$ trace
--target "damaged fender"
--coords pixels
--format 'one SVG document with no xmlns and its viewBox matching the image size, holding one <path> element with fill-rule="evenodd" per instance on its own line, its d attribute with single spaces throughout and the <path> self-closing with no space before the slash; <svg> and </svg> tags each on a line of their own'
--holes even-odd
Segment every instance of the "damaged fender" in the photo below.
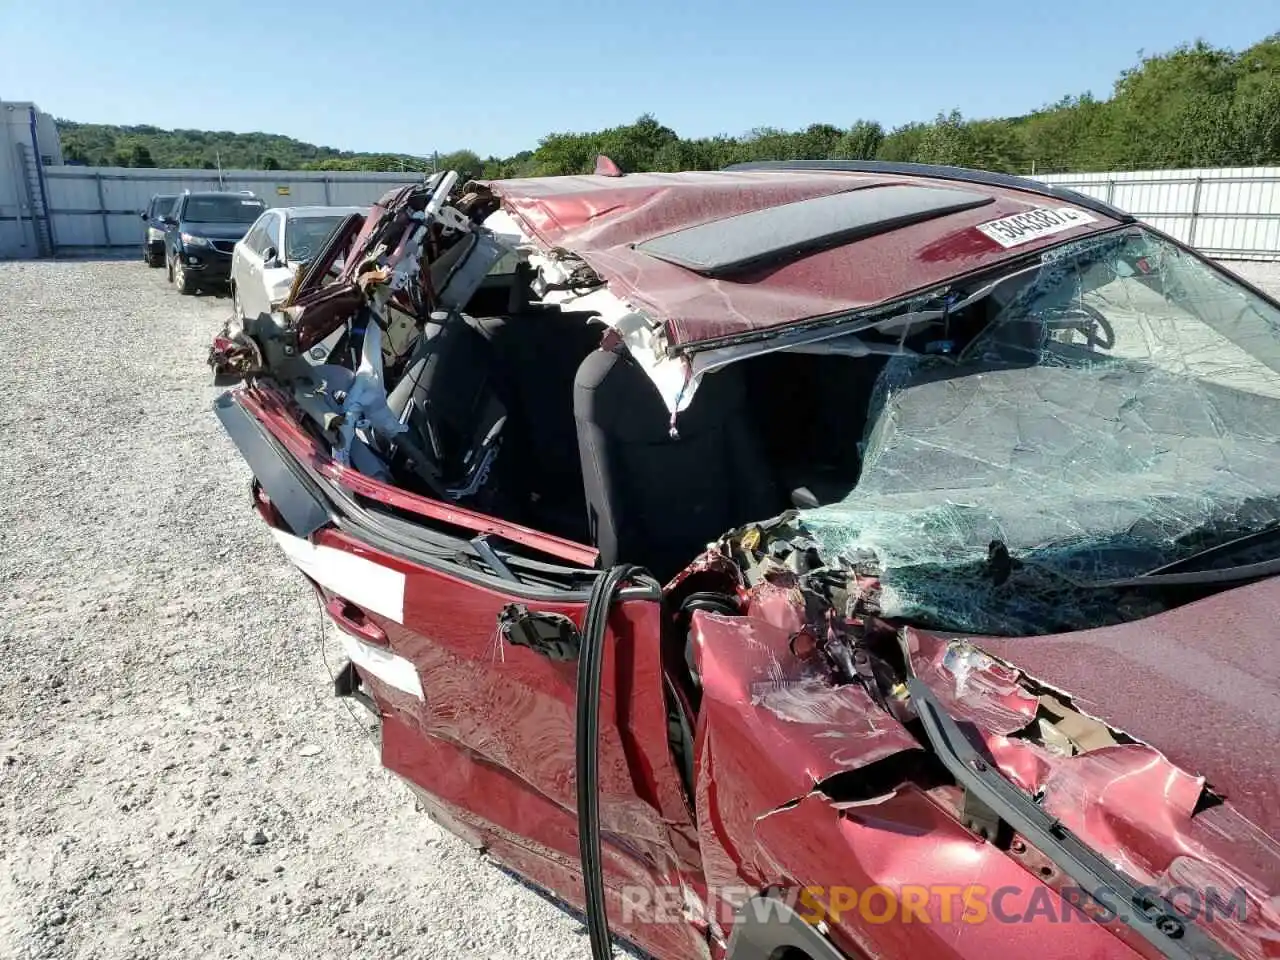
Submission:
<svg viewBox="0 0 1280 960">
<path fill-rule="evenodd" d="M 1024 863 L 965 828 L 954 816 L 961 797 L 914 736 L 857 684 L 834 685 L 820 667 L 791 651 L 800 616 L 785 617 L 780 597 L 771 597 L 766 616 L 731 617 L 699 610 L 691 617 L 691 635 L 703 691 L 695 746 L 697 827 L 707 882 L 709 914 L 722 920 L 745 917 L 751 905 L 730 901 L 724 891 L 782 891 L 782 898 L 851 955 L 892 956 L 917 952 L 925 935 L 936 957 L 1018 956 L 1131 958 L 1143 954 L 1109 928 L 1091 921 L 1045 881 L 1034 860 Z M 1008 715 L 1024 718 L 1029 710 L 1011 684 L 986 679 L 982 688 L 996 688 Z M 1054 937 L 1052 927 L 1064 917 L 1073 919 L 1071 938 Z M 998 922 L 992 911 L 1022 922 Z"/>
</svg>

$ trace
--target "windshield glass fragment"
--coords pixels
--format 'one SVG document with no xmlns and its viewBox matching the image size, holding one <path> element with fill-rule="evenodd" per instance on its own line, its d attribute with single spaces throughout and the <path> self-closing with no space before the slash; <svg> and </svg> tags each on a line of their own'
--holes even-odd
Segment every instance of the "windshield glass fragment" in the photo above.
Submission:
<svg viewBox="0 0 1280 960">
<path fill-rule="evenodd" d="M 1105 587 L 1108 581 L 1132 578 L 1280 522 L 1280 312 L 1250 291 L 1151 233 L 1135 228 L 1058 247 L 1036 269 L 1011 276 L 970 308 L 933 319 L 913 350 L 891 357 L 877 381 L 862 447 L 862 467 L 857 485 L 841 501 L 801 512 L 801 520 L 829 559 L 838 557 L 852 572 L 854 601 L 868 610 L 942 629 L 997 635 L 1034 635 L 1088 628 L 1140 618 L 1189 599 L 1154 589 Z M 1280 536 L 1265 545 L 1280 557 Z"/>
</svg>

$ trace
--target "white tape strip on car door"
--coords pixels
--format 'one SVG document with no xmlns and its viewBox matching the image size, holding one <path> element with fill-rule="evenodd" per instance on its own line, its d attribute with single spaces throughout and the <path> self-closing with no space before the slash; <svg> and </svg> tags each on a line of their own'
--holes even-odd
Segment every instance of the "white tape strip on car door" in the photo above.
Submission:
<svg viewBox="0 0 1280 960">
<path fill-rule="evenodd" d="M 402 624 L 406 577 L 403 573 L 341 550 L 315 544 L 272 527 L 273 536 L 295 565 L 314 580 L 352 603 Z"/>
<path fill-rule="evenodd" d="M 345 655 L 353 664 L 390 686 L 415 697 L 420 700 L 426 700 L 416 668 L 411 661 L 392 652 L 363 642 L 340 630 L 340 637 Z"/>
<path fill-rule="evenodd" d="M 422 692 L 422 682 L 417 675 L 417 668 L 408 660 L 378 646 L 363 643 L 351 635 L 338 631 L 342 641 L 342 651 L 352 663 L 386 684 L 422 700 L 426 699 Z"/>
<path fill-rule="evenodd" d="M 310 542 L 273 528 L 271 532 L 284 551 L 298 568 L 318 583 L 357 605 L 402 624 L 405 577 L 403 573 L 343 551 Z M 390 686 L 421 700 L 425 699 L 419 676 L 413 662 L 392 652 L 364 642 L 340 630 L 339 634 L 345 655 L 353 664 Z"/>
</svg>

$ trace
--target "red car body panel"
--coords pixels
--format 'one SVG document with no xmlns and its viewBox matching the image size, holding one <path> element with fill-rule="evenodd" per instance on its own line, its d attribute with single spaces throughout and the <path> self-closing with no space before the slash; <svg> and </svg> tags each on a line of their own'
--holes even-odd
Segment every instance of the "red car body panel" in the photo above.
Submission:
<svg viewBox="0 0 1280 960">
<path fill-rule="evenodd" d="M 1275 836 L 1280 832 L 1280 661 L 1275 657 L 1275 634 L 1280 621 L 1280 580 L 1273 579 L 1216 594 L 1196 604 L 1171 610 L 1133 625 L 1038 638 L 1033 641 L 994 639 L 980 641 L 984 650 L 1071 694 L 1098 716 L 1135 737 L 1158 747 L 1174 764 L 1203 777 L 1243 815 Z M 1113 695 L 1118 688 L 1128 692 L 1123 698 Z M 1280 889 L 1279 871 L 1271 880 Z"/>
<path fill-rule="evenodd" d="M 514 598 L 373 549 L 328 527 L 311 538 L 315 544 L 355 555 L 405 575 L 403 624 L 373 612 L 363 612 L 386 635 L 388 651 L 413 663 L 426 695 L 423 700 L 388 685 L 372 673 L 362 672 L 363 682 L 372 692 L 381 712 L 383 764 L 416 786 L 429 807 L 476 844 L 532 881 L 582 907 L 572 892 L 582 888 L 578 856 L 574 762 L 575 662 L 556 663 L 531 650 L 502 641 L 496 627 L 500 610 Z M 688 887 L 700 875 L 696 828 L 668 747 L 659 646 L 659 604 L 653 600 L 628 600 L 613 607 L 603 671 L 599 791 L 606 880 L 618 916 L 623 916 L 622 896 L 659 898 L 667 889 Z M 708 947 L 696 924 L 649 923 L 637 912 L 630 923 L 618 921 L 617 930 L 656 956 L 704 957 Z M 567 615 L 581 627 L 586 602 L 539 604 L 539 611 Z M 260 501 L 259 512 L 270 525 L 280 527 L 271 505 Z M 326 599 L 337 594 L 313 583 Z"/>
<path fill-rule="evenodd" d="M 697 741 L 699 833 L 708 885 L 831 889 L 838 885 L 892 890 L 927 882 L 931 898 L 920 910 L 933 921 L 913 931 L 898 924 L 834 923 L 833 929 L 868 956 L 901 956 L 925 949 L 929 956 L 1020 956 L 1040 936 L 1066 956 L 1130 957 L 1150 949 L 1113 923 L 1109 932 L 1079 916 L 1068 941 L 1054 935 L 1071 911 L 1057 896 L 1047 909 L 1037 887 L 1062 888 L 1061 872 L 1030 848 L 1013 857 L 979 841 L 955 820 L 960 793 L 952 787 L 904 790 L 852 801 L 842 800 L 838 777 L 919 748 L 918 741 L 858 687 L 832 685 L 791 653 L 791 638 L 804 627 L 801 605 L 775 586 L 751 591 L 764 599 L 746 618 L 696 613 L 693 628 L 704 686 Z M 1218 898 L 1222 907 L 1205 926 L 1240 958 L 1273 958 L 1280 939 L 1280 915 L 1269 893 L 1280 889 L 1280 845 L 1228 803 L 1198 811 L 1203 782 L 1145 743 L 1127 743 L 1063 757 L 1018 736 L 1035 719 L 1038 701 L 1017 683 L 1019 672 L 978 654 L 957 669 L 948 656 L 952 639 L 908 629 L 913 667 L 952 716 L 968 723 L 1005 775 L 1031 795 L 1044 795 L 1047 810 L 1126 873 L 1150 887 Z M 1023 918 L 1017 923 L 969 924 L 957 905 L 954 925 L 936 922 L 944 915 L 938 889 L 977 883 L 988 897 L 1001 890 L 999 911 Z M 1212 613 L 1209 603 L 1221 595 L 1158 617 L 1109 629 L 1117 645 L 1138 649 L 1176 614 L 1195 621 Z M 995 641 L 1022 665 L 1021 651 L 1044 641 L 1029 638 Z M 1224 907 L 1243 890 L 1249 899 L 1242 912 Z M 1274 597 L 1280 586 L 1271 581 L 1249 588 Z M 1032 919 L 1034 905 L 1048 916 Z"/>
<path fill-rule="evenodd" d="M 975 228 L 981 223 L 1038 208 L 1073 205 L 1021 190 L 983 185 L 980 192 L 995 199 L 990 204 L 892 230 L 727 281 L 702 276 L 634 249 L 635 244 L 690 226 L 800 200 L 892 184 L 919 184 L 919 178 L 871 174 L 800 171 L 730 171 L 638 174 L 623 177 L 581 176 L 495 181 L 489 185 L 540 244 L 572 250 L 608 281 L 611 291 L 665 322 L 669 342 L 677 347 L 749 334 L 807 319 L 840 314 L 900 298 L 1071 238 L 1120 223 L 1097 212 L 1088 214 L 1097 221 L 1007 250 Z M 928 181 L 931 187 L 965 190 L 968 184 Z"/>
<path fill-rule="evenodd" d="M 1215 936 L 1241 957 L 1274 957 L 1280 944 L 1280 911 L 1273 897 L 1280 888 L 1280 846 L 1266 828 L 1248 819 L 1257 799 L 1246 794 L 1241 806 L 1228 793 L 1225 803 L 1199 810 L 1205 773 L 1222 769 L 1224 777 L 1244 766 L 1252 783 L 1269 767 L 1254 765 L 1251 738 L 1267 734 L 1267 719 L 1234 717 L 1238 724 L 1206 737 L 1197 697 L 1189 687 L 1179 696 L 1156 677 L 1138 679 L 1112 659 L 1143 663 L 1163 655 L 1171 673 L 1198 653 L 1191 625 L 1216 622 L 1227 607 L 1261 613 L 1280 593 L 1280 583 L 1274 579 L 1211 597 L 1144 620 L 1074 635 L 1085 639 L 1069 660 L 1048 658 L 1062 657 L 1062 638 L 976 639 L 974 644 L 1017 665 L 1016 669 L 980 656 L 968 658 L 961 670 L 948 665 L 949 638 L 907 630 L 914 668 L 954 718 L 969 721 L 1004 774 L 1030 794 L 1044 797 L 1045 807 L 1097 851 L 1143 883 L 1164 890 L 1215 891 L 1225 899 L 1242 891 L 1250 898 L 1242 918 L 1219 910 L 1210 926 Z M 1151 740 L 1097 748 L 1073 757 L 1058 756 L 1020 736 L 1036 715 L 1036 699 L 1027 697 L 1016 682 L 1021 671 L 1073 695 L 1072 681 L 1093 676 L 1093 693 L 1107 693 L 1100 701 L 1083 694 L 1084 703 L 1100 704 L 1101 718 L 1132 735 L 1148 734 Z M 1201 666 L 1199 680 L 1232 675 Z M 1046 675 L 1027 667 L 1033 663 L 1061 668 Z M 1176 764 L 1164 751 L 1179 749 L 1184 760 Z M 1235 736 L 1244 741 L 1238 754 L 1230 748 Z M 1253 637 L 1265 636 L 1261 622 L 1255 621 Z M 1275 668 L 1264 659 L 1259 664 L 1264 673 Z M 1117 714 L 1134 725 L 1120 725 Z M 1277 781 L 1270 781 L 1272 803 Z M 1250 592 L 1263 602 L 1254 606 Z M 1163 696 L 1176 697 L 1164 707 Z M 1093 653 L 1103 643 L 1104 656 Z"/>
<path fill-rule="evenodd" d="M 880 887 L 902 897 L 905 886 L 921 885 L 919 912 L 912 921 L 868 924 L 858 915 L 832 923 L 833 934 L 853 955 L 954 957 L 1021 956 L 1031 943 L 1052 937 L 1050 922 L 972 923 L 986 897 L 1001 889 L 999 910 L 1024 915 L 1042 879 L 963 829 L 952 814 L 956 796 L 931 796 L 912 788 L 856 801 L 842 800 L 832 778 L 920 748 L 918 741 L 856 686 L 833 686 L 790 652 L 790 639 L 799 627 L 799 608 L 791 610 L 794 622 L 777 622 L 783 605 L 773 603 L 772 616 L 733 618 L 696 613 L 694 629 L 704 690 L 697 740 L 699 829 L 709 887 L 717 889 L 781 887 L 815 889 L 814 899 L 830 911 L 840 912 L 825 891 Z M 1110 933 L 1082 918 L 1072 936 L 1047 956 L 1129 958 L 1138 955 Z M 1038 895 L 1052 897 L 1054 918 L 1068 915 L 1067 905 L 1046 889 Z M 985 890 L 966 905 L 963 894 L 977 884 Z M 718 904 L 719 916 L 731 916 L 730 905 Z M 954 888 L 954 903 L 947 899 L 946 888 Z"/>
</svg>

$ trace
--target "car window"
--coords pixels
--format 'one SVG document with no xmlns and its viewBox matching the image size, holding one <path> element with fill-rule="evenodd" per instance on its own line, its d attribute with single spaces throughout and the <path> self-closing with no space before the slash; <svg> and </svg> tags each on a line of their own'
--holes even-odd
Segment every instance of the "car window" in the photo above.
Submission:
<svg viewBox="0 0 1280 960">
<path fill-rule="evenodd" d="M 1134 230 L 1068 248 L 1079 253 L 1046 266 L 1033 284 L 1006 309 L 984 338 L 994 353 L 1009 357 L 1014 352 L 1038 364 L 1117 361 L 1145 364 L 1149 369 L 1280 399 L 1280 311 L 1169 243 L 1142 231 Z"/>
<path fill-rule="evenodd" d="M 310 259 L 320 252 L 328 238 L 343 220 L 342 216 L 295 217 L 289 220 L 286 236 L 286 259 L 290 261 L 304 261 Z"/>
<path fill-rule="evenodd" d="M 265 204 L 259 199 L 230 194 L 214 196 L 188 196 L 183 215 L 183 221 L 193 223 L 207 222 L 216 223 L 251 223 L 265 210 Z"/>
<path fill-rule="evenodd" d="M 273 247 L 279 253 L 283 250 L 283 228 L 282 217 L 277 214 L 270 217 L 264 226 L 266 230 L 268 241 L 268 246 Z"/>
<path fill-rule="evenodd" d="M 266 233 L 265 224 L 271 218 L 272 214 L 264 214 L 251 228 L 244 238 L 244 243 L 247 248 L 259 254 L 266 248 Z"/>
</svg>

